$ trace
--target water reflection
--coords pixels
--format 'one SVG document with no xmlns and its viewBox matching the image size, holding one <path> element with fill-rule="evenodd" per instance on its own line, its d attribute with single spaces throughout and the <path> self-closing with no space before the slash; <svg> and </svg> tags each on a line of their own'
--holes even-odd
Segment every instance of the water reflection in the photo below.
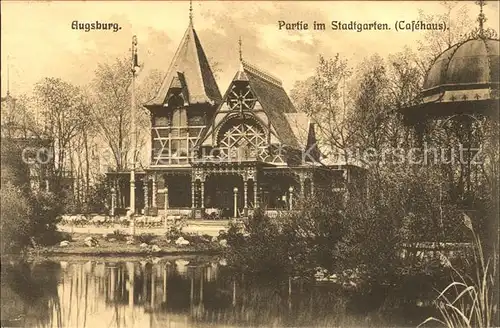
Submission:
<svg viewBox="0 0 500 328">
<path fill-rule="evenodd" d="M 354 326 L 384 324 L 351 317 L 346 321 L 345 300 L 326 286 L 309 288 L 297 283 L 274 281 L 253 280 L 240 274 L 235 275 L 219 265 L 219 259 L 193 258 L 157 258 L 146 260 L 77 260 L 35 263 L 11 263 L 2 265 L 2 304 L 10 302 L 11 306 L 6 308 L 2 305 L 2 326 L 53 327 L 137 327 L 270 326 L 327 326 L 350 325 Z"/>
</svg>

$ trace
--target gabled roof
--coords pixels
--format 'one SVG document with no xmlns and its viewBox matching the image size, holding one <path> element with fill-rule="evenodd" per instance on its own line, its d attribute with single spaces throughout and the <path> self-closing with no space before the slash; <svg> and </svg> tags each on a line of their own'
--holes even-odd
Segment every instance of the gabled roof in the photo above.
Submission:
<svg viewBox="0 0 500 328">
<path fill-rule="evenodd" d="M 307 120 L 301 120 L 305 125 L 306 131 L 304 137 L 299 137 L 294 131 L 291 125 L 297 122 L 290 123 L 287 115 L 303 118 L 301 114 L 297 112 L 290 99 L 283 88 L 280 80 L 265 72 L 246 62 L 242 61 L 239 71 L 235 75 L 232 82 L 224 97 L 225 101 L 231 89 L 231 85 L 236 82 L 248 81 L 251 89 L 275 130 L 277 136 L 284 145 L 297 149 L 303 149 L 305 145 L 298 141 L 302 138 L 306 141 L 307 133 Z M 212 131 L 211 124 L 204 131 L 197 143 L 198 146 L 202 145 Z M 212 117 L 215 121 L 219 112 L 224 104 L 220 104 L 215 115 Z"/>
<path fill-rule="evenodd" d="M 145 106 L 164 106 L 168 92 L 173 85 L 178 86 L 180 82 L 185 82 L 185 92 L 188 96 L 187 102 L 190 104 L 203 103 L 220 103 L 221 99 L 221 95 L 214 76 L 207 59 L 196 32 L 191 24 L 190 24 L 175 54 L 170 66 L 158 92 L 154 98 L 146 103 Z M 174 81 L 174 79 L 180 75 L 177 73 L 181 73 L 185 81 Z"/>
<path fill-rule="evenodd" d="M 250 83 L 250 86 L 275 129 L 282 143 L 295 148 L 300 148 L 299 143 L 286 117 L 286 113 L 295 113 L 297 112 L 286 92 L 283 88 L 280 80 L 248 63 L 242 61 L 243 70 Z"/>
<path fill-rule="evenodd" d="M 306 113 L 302 112 L 295 113 L 285 113 L 285 116 L 291 128 L 294 135 L 298 142 L 301 149 L 305 148 L 307 144 L 308 133 L 309 123 L 309 118 Z"/>
</svg>

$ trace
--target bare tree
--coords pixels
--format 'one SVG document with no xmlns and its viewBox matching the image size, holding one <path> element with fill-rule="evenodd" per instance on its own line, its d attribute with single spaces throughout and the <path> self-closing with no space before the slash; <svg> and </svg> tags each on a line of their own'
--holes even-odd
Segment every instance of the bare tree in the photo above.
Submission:
<svg viewBox="0 0 500 328">
<path fill-rule="evenodd" d="M 131 115 L 131 91 L 132 75 L 128 58 L 116 59 L 114 63 L 104 63 L 99 65 L 92 87 L 92 104 L 91 108 L 92 116 L 100 135 L 113 155 L 114 169 L 119 171 L 127 168 L 131 157 L 132 146 Z M 163 76 L 162 71 L 152 70 L 136 85 L 137 141 L 137 147 L 142 150 L 150 133 L 149 128 L 150 124 L 148 113 L 142 104 L 153 97 L 161 83 Z M 142 162 L 140 157 L 135 159 Z"/>
<path fill-rule="evenodd" d="M 129 62 L 125 59 L 116 59 L 114 63 L 105 63 L 99 65 L 92 85 L 92 104 L 91 109 L 93 122 L 99 127 L 99 133 L 113 154 L 114 164 L 116 170 L 124 170 L 127 166 L 127 157 L 131 146 L 130 115 L 130 88 L 132 76 Z"/>
<path fill-rule="evenodd" d="M 46 78 L 36 84 L 34 95 L 37 106 L 40 108 L 41 114 L 44 121 L 44 133 L 53 141 L 55 154 L 54 165 L 56 176 L 61 177 L 65 174 L 68 164 L 71 142 L 84 130 L 88 118 L 85 114 L 85 103 L 81 89 L 73 85 L 58 78 Z"/>
<path fill-rule="evenodd" d="M 419 13 L 419 20 L 431 23 L 440 23 L 445 22 L 447 27 L 446 33 L 436 30 L 427 30 L 423 35 L 422 39 L 418 41 L 419 61 L 419 66 L 423 73 L 427 72 L 433 60 L 444 51 L 452 46 L 469 38 L 469 34 L 472 30 L 474 26 L 473 19 L 470 18 L 470 14 L 466 6 L 467 2 L 455 1 L 445 1 L 441 3 L 443 10 L 439 13 L 426 13 L 421 10 Z"/>
<path fill-rule="evenodd" d="M 296 82 L 290 96 L 299 110 L 307 113 L 318 128 L 320 143 L 333 155 L 341 154 L 346 160 L 349 160 L 347 150 L 352 141 L 353 131 L 349 123 L 352 106 L 352 89 L 350 84 L 351 70 L 348 65 L 347 60 L 343 59 L 337 54 L 334 58 L 327 59 L 320 55 L 315 75 L 310 77 L 303 81 Z"/>
</svg>

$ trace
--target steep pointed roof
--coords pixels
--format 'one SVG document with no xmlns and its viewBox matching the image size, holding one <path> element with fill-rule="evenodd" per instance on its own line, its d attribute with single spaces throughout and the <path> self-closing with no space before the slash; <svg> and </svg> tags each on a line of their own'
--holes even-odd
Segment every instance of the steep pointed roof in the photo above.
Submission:
<svg viewBox="0 0 500 328">
<path fill-rule="evenodd" d="M 286 92 L 284 89 L 280 80 L 255 66 L 243 61 L 242 63 L 243 71 L 248 79 L 251 87 L 266 113 L 280 138 L 283 143 L 294 148 L 300 148 L 299 143 L 286 117 L 286 113 L 295 113 L 297 112 Z"/>
<path fill-rule="evenodd" d="M 285 113 L 286 118 L 292 130 L 294 135 L 298 142 L 301 149 L 305 149 L 307 145 L 309 124 L 308 126 L 309 118 L 305 112 L 298 112 L 296 113 Z"/>
<path fill-rule="evenodd" d="M 306 157 L 306 161 L 309 160 L 313 160 L 318 161 L 320 160 L 322 155 L 320 151 L 318 146 L 317 141 L 314 125 L 314 123 L 310 122 L 309 123 L 309 129 L 307 138 L 307 142 L 305 150 L 309 155 L 310 156 Z"/>
<path fill-rule="evenodd" d="M 241 60 L 240 62 L 240 67 L 236 74 L 235 75 L 232 81 L 234 82 L 237 81 L 242 81 L 247 82 L 249 81 L 247 76 L 244 70 L 243 62 Z"/>
<path fill-rule="evenodd" d="M 185 82 L 185 92 L 188 96 L 186 100 L 189 104 L 204 103 L 220 103 L 221 99 L 221 95 L 212 71 L 193 25 L 190 23 L 175 54 L 170 66 L 159 90 L 155 97 L 144 105 L 147 106 L 161 106 L 165 103 L 168 92 L 171 88 L 173 81 L 175 86 L 180 85 L 174 80 L 181 72 Z"/>
</svg>

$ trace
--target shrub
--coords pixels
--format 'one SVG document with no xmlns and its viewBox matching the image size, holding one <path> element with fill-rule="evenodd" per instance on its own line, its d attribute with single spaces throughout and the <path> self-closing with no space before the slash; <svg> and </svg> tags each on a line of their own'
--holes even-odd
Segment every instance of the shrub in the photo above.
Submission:
<svg viewBox="0 0 500 328">
<path fill-rule="evenodd" d="M 184 233 L 183 238 L 187 240 L 192 244 L 194 245 L 198 245 L 209 244 L 211 241 L 211 237 L 207 235 L 189 234 L 185 234 Z"/>
<path fill-rule="evenodd" d="M 143 243 L 150 244 L 156 237 L 157 236 L 151 233 L 143 233 L 141 234 L 136 236 L 136 240 L 140 243 Z"/>
<path fill-rule="evenodd" d="M 288 252 L 289 243 L 287 241 L 284 234 L 280 232 L 280 227 L 273 220 L 268 217 L 261 211 L 256 211 L 253 217 L 245 225 L 243 229 L 236 224 L 232 224 L 229 228 L 226 234 L 229 248 L 227 250 L 225 255 L 228 259 L 228 263 L 235 269 L 251 273 L 275 276 L 289 272 L 291 270 Z M 248 234 L 246 237 L 242 234 L 244 230 Z"/>
<path fill-rule="evenodd" d="M 38 191 L 33 194 L 30 200 L 32 207 L 32 215 L 31 220 L 32 224 L 31 229 L 31 236 L 33 236 L 36 243 L 43 245 L 53 245 L 59 242 L 61 237 L 57 230 L 57 225 L 60 220 L 63 207 L 59 199 L 57 194 L 45 192 L 46 191 Z"/>
<path fill-rule="evenodd" d="M 95 213 L 107 213 L 107 201 L 110 197 L 110 189 L 108 185 L 108 182 L 105 175 L 98 176 L 97 182 L 91 187 L 89 198 L 88 196 L 89 201 L 86 205 L 86 212 Z"/>
<path fill-rule="evenodd" d="M 116 239 L 118 241 L 123 241 L 127 240 L 128 234 L 120 230 L 116 229 L 117 230 L 114 230 L 112 234 L 108 235 L 107 238 L 108 240 L 112 238 Z"/>
<path fill-rule="evenodd" d="M 174 225 L 170 227 L 169 228 L 165 235 L 166 238 L 171 240 L 175 240 L 184 235 L 182 231 L 182 226 Z"/>
<path fill-rule="evenodd" d="M 58 243 L 59 242 L 64 241 L 64 240 L 69 241 L 73 241 L 72 234 L 68 232 L 58 231 L 55 234 Z"/>
<path fill-rule="evenodd" d="M 30 238 L 32 230 L 31 213 L 31 209 L 27 199 L 20 190 L 10 183 L 5 183 L 0 189 L 0 209 L 1 217 L 0 221 L 1 227 L 1 253 L 12 253 L 21 251 L 22 249 L 30 244 Z"/>
</svg>

